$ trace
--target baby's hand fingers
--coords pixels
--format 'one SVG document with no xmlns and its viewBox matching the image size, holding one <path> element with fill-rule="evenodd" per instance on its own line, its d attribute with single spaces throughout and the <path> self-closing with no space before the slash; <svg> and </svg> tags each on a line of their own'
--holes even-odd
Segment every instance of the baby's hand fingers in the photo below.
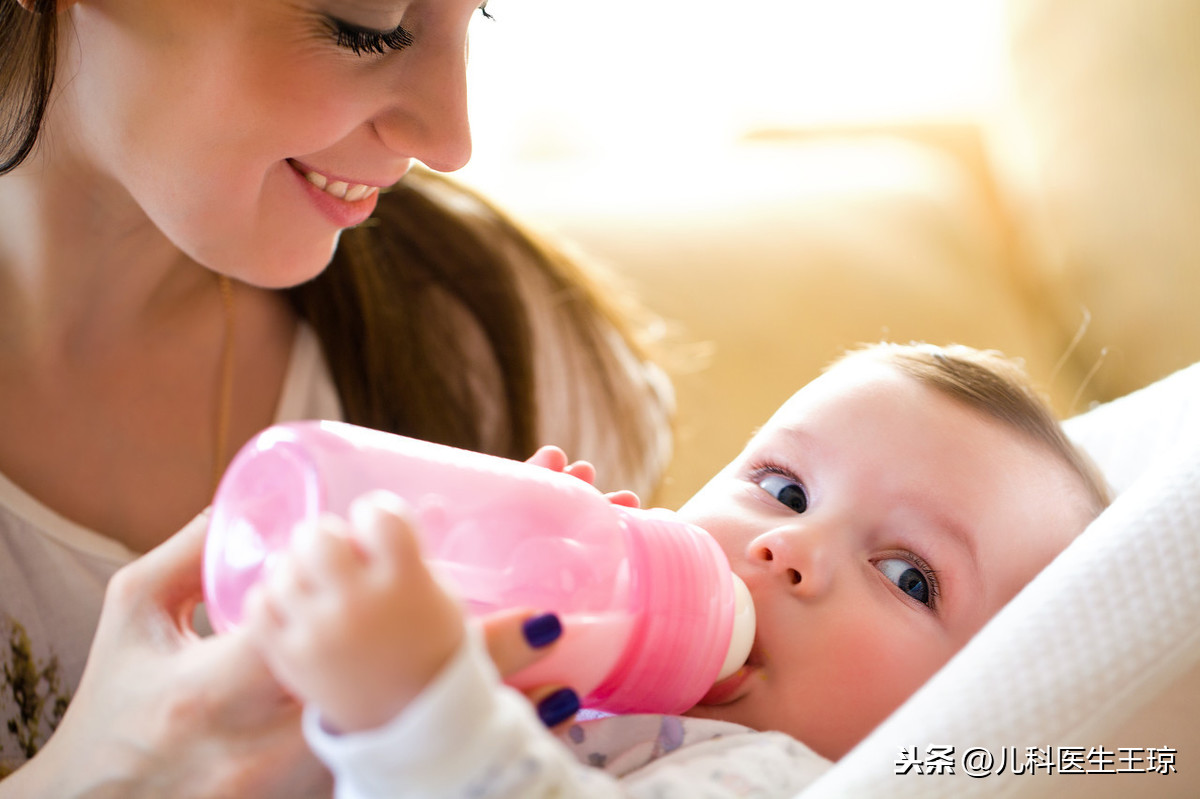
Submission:
<svg viewBox="0 0 1200 799">
<path fill-rule="evenodd" d="M 629 490 L 621 490 L 613 492 L 607 493 L 606 496 L 609 502 L 614 505 L 636 509 L 641 508 L 640 499 L 637 494 Z"/>
<path fill-rule="evenodd" d="M 540 448 L 525 462 L 559 472 L 564 471 L 568 464 L 567 456 L 561 448 L 551 445 L 547 445 Z"/>
<path fill-rule="evenodd" d="M 583 460 L 578 460 L 562 469 L 565 473 L 575 477 L 589 484 L 594 484 L 596 476 L 596 471 L 594 465 L 587 461 Z"/>
<path fill-rule="evenodd" d="M 357 573 L 361 570 L 362 560 L 356 545 L 348 536 L 345 522 L 330 513 L 315 522 L 298 524 L 293 531 L 287 548 L 269 557 L 261 581 L 246 596 L 244 613 L 248 621 L 269 627 L 281 628 L 297 615 L 303 616 L 326 590 L 355 582 Z"/>
<path fill-rule="evenodd" d="M 300 523 L 294 530 L 289 545 L 289 554 L 292 565 L 305 582 L 315 585 L 339 584 L 351 579 L 363 565 L 362 554 L 352 537 L 345 521 L 332 514 L 323 514 L 316 523 Z"/>
<path fill-rule="evenodd" d="M 391 492 L 374 491 L 363 495 L 352 503 L 349 510 L 352 534 L 364 551 L 365 555 L 390 577 L 412 572 L 422 573 L 420 546 L 417 535 L 418 523 L 410 506 L 402 499 Z"/>
<path fill-rule="evenodd" d="M 594 484 L 596 474 L 595 467 L 590 462 L 583 460 L 569 462 L 565 453 L 561 448 L 551 445 L 547 445 L 540 448 L 528 459 L 527 463 L 570 475 L 590 484 Z"/>
</svg>

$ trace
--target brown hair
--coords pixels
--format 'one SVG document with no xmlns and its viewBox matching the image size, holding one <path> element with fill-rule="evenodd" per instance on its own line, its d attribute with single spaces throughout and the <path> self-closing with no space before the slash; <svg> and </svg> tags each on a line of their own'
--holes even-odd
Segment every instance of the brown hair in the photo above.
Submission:
<svg viewBox="0 0 1200 799">
<path fill-rule="evenodd" d="M 54 82 L 57 47 L 57 29 L 56 0 L 34 0 L 32 13 L 26 10 L 15 0 L 0 0 L 0 99 L 0 171 L 2 175 L 18 166 L 31 152 L 37 139 Z"/>
<path fill-rule="evenodd" d="M 516 272 L 517 263 L 536 269 L 545 281 L 578 353 L 586 359 L 587 391 L 601 396 L 604 428 L 618 431 L 624 459 L 635 460 L 652 447 L 648 437 L 656 433 L 632 422 L 645 410 L 634 406 L 646 397 L 629 390 L 629 379 L 608 338 L 615 329 L 636 357 L 646 357 L 632 328 L 629 298 L 603 292 L 595 276 L 559 247 L 523 228 L 478 194 L 429 170 L 417 169 L 380 197 L 373 224 L 344 232 L 331 265 L 313 281 L 287 291 L 297 311 L 314 326 L 320 338 L 349 421 L 473 449 L 482 448 L 484 433 L 476 421 L 482 416 L 472 391 L 458 325 L 435 299 L 440 296 L 452 298 L 479 325 L 500 372 L 504 405 L 509 412 L 511 451 L 496 454 L 526 458 L 537 445 L 537 408 L 532 330 Z"/>
<path fill-rule="evenodd" d="M 1001 422 L 1046 447 L 1070 467 L 1082 481 L 1088 493 L 1093 513 L 1098 515 L 1112 500 L 1105 479 L 1090 458 L 1070 441 L 1048 402 L 1034 386 L 1022 365 L 994 350 L 981 350 L 962 345 L 939 346 L 923 343 L 898 344 L 885 342 L 850 351 L 845 358 L 868 357 L 888 363 L 922 383 Z"/>
</svg>

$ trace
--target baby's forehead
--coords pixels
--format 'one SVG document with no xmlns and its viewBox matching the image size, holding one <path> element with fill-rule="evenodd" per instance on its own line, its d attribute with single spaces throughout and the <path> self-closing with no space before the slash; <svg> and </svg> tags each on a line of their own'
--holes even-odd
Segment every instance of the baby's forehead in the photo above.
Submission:
<svg viewBox="0 0 1200 799">
<path fill-rule="evenodd" d="M 832 365 L 812 380 L 800 387 L 784 401 L 771 417 L 772 421 L 782 418 L 801 416 L 829 402 L 842 402 L 850 398 L 874 396 L 886 397 L 890 391 L 922 392 L 933 389 L 885 361 L 863 356 L 842 360 Z"/>
<path fill-rule="evenodd" d="M 986 450 L 995 456 L 1002 452 L 1018 453 L 1010 462 L 1029 480 L 1056 487 L 1052 497 L 1042 499 L 1047 514 L 1060 520 L 1061 535 L 1052 535 L 1051 548 L 1055 553 L 1067 545 L 1097 513 L 1090 506 L 1090 494 L 1085 479 L 1054 449 L 1011 422 L 1005 421 L 881 359 L 869 356 L 840 362 L 790 396 L 758 433 L 759 446 L 799 443 L 782 451 L 803 451 L 811 441 L 831 452 L 847 444 L 859 445 L 852 457 L 884 462 L 915 453 Z M 904 462 L 915 471 L 939 475 L 939 462 L 923 470 L 911 459 Z M 846 431 L 873 431 L 874 436 L 844 435 Z M 947 459 L 945 469 L 956 469 L 956 454 Z M 932 442 L 927 451 L 919 446 L 923 438 Z M 897 449 L 887 446 L 896 439 L 902 442 Z"/>
</svg>

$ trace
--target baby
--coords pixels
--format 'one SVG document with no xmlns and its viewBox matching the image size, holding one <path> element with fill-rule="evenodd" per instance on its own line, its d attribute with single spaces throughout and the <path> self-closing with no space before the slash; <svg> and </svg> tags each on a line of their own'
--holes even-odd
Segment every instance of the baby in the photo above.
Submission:
<svg viewBox="0 0 1200 799">
<path fill-rule="evenodd" d="M 337 777 L 339 796 L 454 796 L 793 795 L 860 740 L 932 675 L 1102 510 L 1108 500 L 1104 481 L 1068 440 L 1019 367 L 994 354 L 967 348 L 882 344 L 851 352 L 788 400 L 752 438 L 743 451 L 678 511 L 714 536 L 753 596 L 759 626 L 747 665 L 717 685 L 684 717 L 603 717 L 569 726 L 557 739 L 541 724 L 565 721 L 578 709 L 567 689 L 539 696 L 540 722 L 525 699 L 501 684 L 476 628 L 423 566 L 408 512 L 392 497 L 357 504 L 349 525 L 329 523 L 304 531 L 247 606 L 247 619 L 280 681 L 306 703 L 306 736 Z M 554 638 L 553 617 L 523 615 L 532 645 Z M 536 657 L 494 645 L 491 655 L 506 673 Z"/>
</svg>

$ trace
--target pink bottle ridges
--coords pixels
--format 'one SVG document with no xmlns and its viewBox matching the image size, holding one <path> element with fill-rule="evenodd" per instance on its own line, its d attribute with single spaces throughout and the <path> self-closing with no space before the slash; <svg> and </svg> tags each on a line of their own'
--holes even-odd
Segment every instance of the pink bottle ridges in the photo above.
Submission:
<svg viewBox="0 0 1200 799">
<path fill-rule="evenodd" d="M 205 554 L 204 581 L 207 610 L 215 630 L 224 631 L 240 623 L 243 598 L 273 552 L 285 546 L 295 525 L 329 511 L 345 518 L 352 500 L 373 489 L 391 490 L 416 509 L 424 554 L 432 569 L 461 595 L 474 614 L 517 605 L 555 611 L 563 620 L 564 634 L 551 655 L 508 681 L 520 688 L 552 683 L 573 686 L 584 706 L 614 712 L 680 713 L 695 704 L 715 682 L 743 665 L 753 639 L 754 613 L 745 586 L 733 574 L 717 543 L 706 533 L 662 509 L 636 510 L 611 505 L 600 491 L 578 479 L 529 464 L 438 445 L 337 422 L 297 422 L 270 427 L 251 440 L 231 463 L 215 497 Z"/>
</svg>

